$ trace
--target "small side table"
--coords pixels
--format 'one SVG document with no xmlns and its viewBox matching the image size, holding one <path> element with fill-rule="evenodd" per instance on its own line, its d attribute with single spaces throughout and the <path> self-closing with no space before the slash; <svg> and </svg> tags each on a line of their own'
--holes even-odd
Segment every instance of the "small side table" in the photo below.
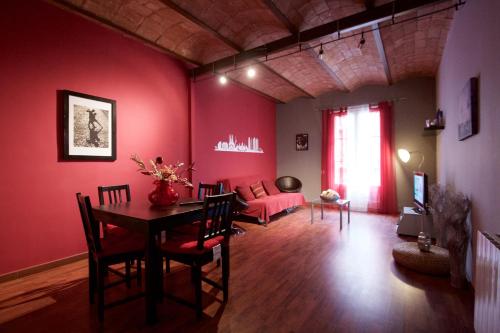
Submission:
<svg viewBox="0 0 500 333">
<path fill-rule="evenodd" d="M 335 201 L 327 201 L 320 198 L 321 199 L 316 199 L 311 201 L 311 224 L 313 224 L 314 220 L 314 205 L 316 204 L 320 204 L 321 212 L 321 219 L 323 219 L 324 213 L 323 208 L 324 204 L 329 205 L 333 204 L 339 207 L 340 219 L 340 230 L 342 230 L 343 208 L 347 206 L 348 218 L 348 224 L 350 224 L 350 200 L 343 199 L 339 199 Z"/>
</svg>

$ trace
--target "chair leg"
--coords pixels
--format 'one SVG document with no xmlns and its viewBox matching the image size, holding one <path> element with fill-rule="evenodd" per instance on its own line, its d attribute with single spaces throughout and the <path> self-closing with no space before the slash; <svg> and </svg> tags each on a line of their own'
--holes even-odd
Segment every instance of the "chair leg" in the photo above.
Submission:
<svg viewBox="0 0 500 333">
<path fill-rule="evenodd" d="M 137 286 L 139 286 L 139 288 L 142 284 L 142 268 L 141 259 L 139 258 L 138 257 L 137 262 L 136 270 Z"/>
<path fill-rule="evenodd" d="M 100 322 L 103 322 L 104 318 L 104 279 L 105 271 L 107 270 L 107 266 L 102 264 L 98 263 L 97 268 L 97 280 L 98 302 L 98 318 Z"/>
<path fill-rule="evenodd" d="M 223 291 L 223 300 L 225 303 L 228 301 L 229 291 L 229 277 L 230 273 L 229 260 L 229 247 L 224 247 L 221 254 L 222 256 L 222 269 Z"/>
<path fill-rule="evenodd" d="M 126 278 L 125 276 L 126 282 L 126 284 L 127 288 L 131 288 L 131 278 L 130 280 L 131 272 L 131 260 L 126 260 L 125 263 L 125 268 L 126 274 L 125 272 Z"/>
<path fill-rule="evenodd" d="M 163 260 L 163 256 L 160 256 L 159 261 L 158 259 L 159 263 L 158 268 L 159 278 L 157 282 L 158 289 L 158 293 L 157 298 L 160 303 L 163 302 L 164 293 L 163 286 L 164 288 L 164 283 Z"/>
<path fill-rule="evenodd" d="M 170 261 L 171 260 L 167 257 L 165 257 L 166 263 L 166 272 L 169 273 L 171 272 Z"/>
<path fill-rule="evenodd" d="M 88 262 L 88 271 L 89 291 L 89 300 L 92 305 L 94 302 L 96 283 L 96 269 L 94 260 L 90 257 L 90 253 L 89 255 Z"/>
<path fill-rule="evenodd" d="M 196 264 L 196 265 L 192 267 L 192 274 L 195 290 L 195 305 L 197 318 L 202 318 L 202 289 L 201 270 L 201 266 L 200 266 Z"/>
</svg>

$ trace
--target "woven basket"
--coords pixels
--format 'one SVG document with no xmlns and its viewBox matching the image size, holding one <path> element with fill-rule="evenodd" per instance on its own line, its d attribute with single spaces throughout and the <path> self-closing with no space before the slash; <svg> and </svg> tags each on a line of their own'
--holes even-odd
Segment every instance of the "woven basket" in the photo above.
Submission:
<svg viewBox="0 0 500 333">
<path fill-rule="evenodd" d="M 446 275 L 450 273 L 449 258 L 449 251 L 443 248 L 435 246 L 431 246 L 430 252 L 421 252 L 416 242 L 405 242 L 403 243 L 399 243 L 394 246 L 392 252 L 395 262 L 410 269 L 423 273 L 434 275 Z"/>
</svg>

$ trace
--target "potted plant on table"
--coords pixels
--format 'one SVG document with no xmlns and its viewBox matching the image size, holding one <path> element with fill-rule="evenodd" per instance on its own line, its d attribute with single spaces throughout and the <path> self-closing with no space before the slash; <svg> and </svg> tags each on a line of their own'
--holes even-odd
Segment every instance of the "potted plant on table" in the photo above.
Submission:
<svg viewBox="0 0 500 333">
<path fill-rule="evenodd" d="M 165 207 L 175 204 L 179 198 L 178 192 L 174 189 L 173 184 L 177 183 L 189 188 L 193 188 L 193 186 L 187 177 L 182 176 L 187 172 L 194 171 L 193 164 L 186 168 L 180 169 L 185 165 L 181 161 L 174 164 L 164 164 L 162 156 L 158 157 L 154 160 L 148 160 L 152 169 L 148 169 L 142 159 L 137 154 L 133 154 L 131 158 L 139 167 L 138 171 L 145 175 L 151 176 L 156 180 L 152 183 L 156 185 L 154 190 L 148 196 L 149 201 L 156 207 Z"/>
</svg>

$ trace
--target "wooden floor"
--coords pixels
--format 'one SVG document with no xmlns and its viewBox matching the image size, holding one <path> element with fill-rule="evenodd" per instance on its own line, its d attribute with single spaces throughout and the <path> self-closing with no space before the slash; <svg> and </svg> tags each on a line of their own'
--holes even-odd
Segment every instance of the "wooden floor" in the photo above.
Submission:
<svg viewBox="0 0 500 333">
<path fill-rule="evenodd" d="M 88 305 L 86 260 L 13 281 L 0 284 L 0 332 L 138 332 L 343 332 L 473 332 L 473 294 L 471 290 L 461 291 L 450 288 L 448 278 L 439 278 L 418 274 L 395 265 L 391 255 L 392 245 L 402 241 L 395 233 L 396 217 L 352 213 L 350 225 L 339 231 L 338 211 L 328 211 L 323 222 L 319 218 L 319 211 L 315 212 L 316 224 L 310 225 L 310 208 L 299 208 L 296 212 L 282 217 L 271 223 L 268 227 L 239 222 L 248 231 L 244 236 L 233 237 L 231 247 L 230 301 L 224 306 L 220 302 L 222 294 L 204 285 L 204 318 L 197 321 L 193 310 L 168 300 L 159 305 L 159 323 L 150 327 L 145 325 L 144 300 L 140 299 L 106 311 L 104 325 L 98 325 L 95 306 Z M 167 277 L 164 288 L 177 295 L 193 299 L 193 295 L 188 267 L 177 265 Z M 129 292 L 138 291 L 119 287 L 116 291 L 110 291 L 108 299 Z M 220 270 L 214 266 L 206 268 L 210 276 L 218 276 Z"/>
</svg>

